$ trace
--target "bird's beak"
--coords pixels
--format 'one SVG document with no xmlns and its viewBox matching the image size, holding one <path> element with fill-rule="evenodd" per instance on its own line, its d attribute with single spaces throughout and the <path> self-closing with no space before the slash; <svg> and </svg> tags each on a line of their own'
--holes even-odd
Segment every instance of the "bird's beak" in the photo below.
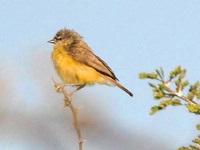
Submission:
<svg viewBox="0 0 200 150">
<path fill-rule="evenodd" d="M 53 39 L 46 42 L 50 43 L 55 44 L 55 40 Z"/>
</svg>

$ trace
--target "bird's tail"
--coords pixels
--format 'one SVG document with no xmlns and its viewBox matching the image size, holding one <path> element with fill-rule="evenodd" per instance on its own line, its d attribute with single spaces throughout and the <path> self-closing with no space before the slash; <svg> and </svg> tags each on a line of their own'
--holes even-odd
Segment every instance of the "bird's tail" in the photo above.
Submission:
<svg viewBox="0 0 200 150">
<path fill-rule="evenodd" d="M 110 83 L 111 81 L 112 85 L 115 85 L 124 91 L 132 97 L 133 95 L 130 91 L 116 81 L 110 78 L 106 78 L 109 80 Z"/>
</svg>

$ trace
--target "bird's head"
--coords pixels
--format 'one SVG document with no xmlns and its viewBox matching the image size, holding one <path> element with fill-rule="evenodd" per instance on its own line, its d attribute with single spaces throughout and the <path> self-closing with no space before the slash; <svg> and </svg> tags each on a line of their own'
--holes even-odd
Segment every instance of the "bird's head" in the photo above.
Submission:
<svg viewBox="0 0 200 150">
<path fill-rule="evenodd" d="M 66 29 L 62 29 L 58 31 L 52 40 L 50 40 L 47 42 L 54 44 L 59 44 L 63 43 L 70 44 L 77 41 L 80 41 L 82 38 L 78 33 L 72 30 Z"/>
</svg>

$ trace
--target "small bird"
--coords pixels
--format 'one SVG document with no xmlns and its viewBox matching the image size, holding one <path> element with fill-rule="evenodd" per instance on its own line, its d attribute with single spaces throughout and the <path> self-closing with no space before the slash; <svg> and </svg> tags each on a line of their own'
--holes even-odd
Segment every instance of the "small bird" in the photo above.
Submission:
<svg viewBox="0 0 200 150">
<path fill-rule="evenodd" d="M 94 54 L 91 49 L 79 34 L 73 30 L 65 29 L 61 29 L 61 30 L 57 32 L 53 39 L 47 42 L 54 44 L 54 48 L 52 54 L 52 58 L 54 65 L 55 69 L 60 77 L 66 85 L 73 85 L 77 86 L 76 92 L 87 85 L 92 85 L 96 83 L 101 84 L 103 84 L 111 86 L 116 86 L 118 87 L 127 93 L 131 96 L 133 96 L 133 94 L 127 89 L 120 84 L 119 85 L 118 80 L 117 78 L 109 66 L 99 57 Z"/>
</svg>

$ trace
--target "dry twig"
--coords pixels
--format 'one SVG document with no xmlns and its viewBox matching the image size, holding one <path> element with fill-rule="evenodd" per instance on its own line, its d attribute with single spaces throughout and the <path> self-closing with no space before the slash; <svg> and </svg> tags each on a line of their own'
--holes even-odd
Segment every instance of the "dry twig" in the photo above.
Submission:
<svg viewBox="0 0 200 150">
<path fill-rule="evenodd" d="M 77 118 L 78 113 L 77 108 L 74 107 L 71 100 L 71 95 L 72 97 L 71 93 L 68 94 L 66 90 L 65 91 L 64 86 L 61 87 L 60 88 L 58 83 L 55 83 L 57 82 L 53 79 L 52 79 L 57 92 L 63 94 L 64 96 L 64 106 L 69 108 L 71 111 L 73 118 L 73 126 L 77 134 L 79 143 L 79 150 L 83 150 L 83 139 L 82 137 L 80 128 L 78 122 L 78 116 Z M 59 90 L 58 89 L 59 86 Z"/>
</svg>

